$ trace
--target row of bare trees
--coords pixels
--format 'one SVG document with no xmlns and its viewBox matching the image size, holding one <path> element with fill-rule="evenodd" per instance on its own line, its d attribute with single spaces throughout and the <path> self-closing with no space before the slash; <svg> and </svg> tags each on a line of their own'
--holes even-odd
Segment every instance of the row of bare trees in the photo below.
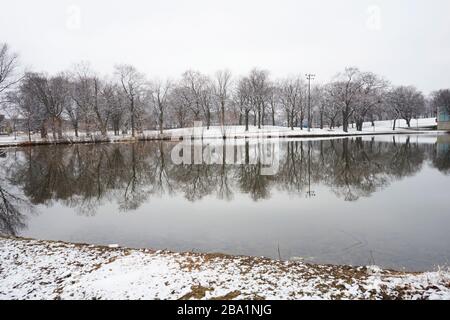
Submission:
<svg viewBox="0 0 450 320">
<path fill-rule="evenodd" d="M 10 119 L 20 119 L 30 138 L 33 133 L 40 132 L 41 138 L 46 138 L 51 130 L 54 139 L 62 138 L 65 127 L 69 126 L 75 136 L 94 134 L 104 136 L 113 131 L 115 135 L 131 132 L 132 137 L 146 129 L 158 129 L 161 134 L 167 128 L 192 126 L 194 121 L 203 121 L 208 130 L 212 125 L 243 125 L 248 131 L 250 124 L 261 128 L 266 125 L 288 126 L 292 129 L 309 125 L 322 128 L 326 126 L 332 129 L 340 126 L 346 133 L 351 125 L 361 132 L 364 122 L 378 120 L 393 119 L 395 128 L 397 119 L 404 119 L 409 127 L 412 119 L 424 116 L 435 116 L 437 107 L 445 107 L 450 110 L 448 89 L 435 92 L 429 100 L 413 86 L 393 86 L 381 76 L 354 68 L 348 68 L 334 77 L 329 83 L 313 85 L 311 92 L 312 119 L 308 119 L 308 87 L 303 75 L 291 76 L 277 80 L 271 79 L 269 71 L 255 68 L 243 77 L 233 77 L 229 70 L 221 70 L 211 76 L 192 70 L 185 71 L 179 80 L 148 79 L 132 65 L 116 65 L 112 76 L 101 76 L 87 63 L 80 63 L 69 70 L 55 75 L 33 72 L 19 72 L 18 58 L 6 44 L 0 46 L 0 103 Z"/>
</svg>

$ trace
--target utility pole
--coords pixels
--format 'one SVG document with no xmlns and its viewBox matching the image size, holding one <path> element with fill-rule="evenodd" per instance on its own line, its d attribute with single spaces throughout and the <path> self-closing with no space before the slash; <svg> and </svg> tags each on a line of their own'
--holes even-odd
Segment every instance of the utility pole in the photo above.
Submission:
<svg viewBox="0 0 450 320">
<path fill-rule="evenodd" d="M 310 94 L 311 86 L 311 80 L 314 80 L 315 76 L 314 74 L 305 74 L 306 78 L 308 81 L 308 132 L 312 131 L 311 130 L 311 93 Z"/>
<path fill-rule="evenodd" d="M 308 190 L 306 193 L 306 197 L 309 198 L 315 197 L 316 195 L 315 191 L 311 190 L 311 146 L 311 141 L 308 141 Z"/>
</svg>

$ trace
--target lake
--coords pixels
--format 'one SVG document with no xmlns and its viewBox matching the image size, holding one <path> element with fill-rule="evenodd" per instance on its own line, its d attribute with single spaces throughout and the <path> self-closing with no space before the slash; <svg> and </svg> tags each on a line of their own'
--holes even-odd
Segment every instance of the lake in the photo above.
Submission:
<svg viewBox="0 0 450 320">
<path fill-rule="evenodd" d="M 450 263 L 450 135 L 394 135 L 326 140 L 274 140 L 262 146 L 258 141 L 233 141 L 231 147 L 218 140 L 211 143 L 214 148 L 235 151 L 231 162 L 226 162 L 216 150 L 213 161 L 180 165 L 173 157 L 176 142 L 148 142 L 113 144 L 41 146 L 0 150 L 0 233 L 42 239 L 106 245 L 115 244 L 127 247 L 165 249 L 176 251 L 215 252 L 240 255 L 263 256 L 279 259 L 302 259 L 306 262 L 359 265 L 375 264 L 383 267 L 413 271 L 432 270 Z M 268 163 L 259 160 L 258 152 L 269 145 L 271 159 L 277 161 L 276 170 L 271 174 L 261 174 Z M 209 148 L 208 142 L 202 141 L 202 150 Z"/>
</svg>

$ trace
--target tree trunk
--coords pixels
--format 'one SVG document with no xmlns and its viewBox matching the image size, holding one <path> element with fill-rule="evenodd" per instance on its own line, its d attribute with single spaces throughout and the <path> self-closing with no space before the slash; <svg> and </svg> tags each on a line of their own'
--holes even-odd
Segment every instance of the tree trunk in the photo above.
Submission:
<svg viewBox="0 0 450 320">
<path fill-rule="evenodd" d="M 343 130 L 344 132 L 348 132 L 348 125 L 349 125 L 348 121 L 348 117 L 347 112 L 343 111 L 342 114 L 343 126 Z"/>
<path fill-rule="evenodd" d="M 291 130 L 294 130 L 294 115 L 292 111 L 290 116 L 291 126 Z"/>
<path fill-rule="evenodd" d="M 245 164 L 249 164 L 250 163 L 249 150 L 249 143 L 247 140 L 245 143 Z"/>
<path fill-rule="evenodd" d="M 117 120 L 113 120 L 113 126 L 114 134 L 115 136 L 119 136 L 120 132 L 120 130 L 119 125 Z"/>
<path fill-rule="evenodd" d="M 86 134 L 86 136 L 90 136 L 90 123 L 89 119 L 86 119 L 85 123 L 86 125 L 86 130 L 85 128 Z"/>
<path fill-rule="evenodd" d="M 265 108 L 262 108 L 261 117 L 261 125 L 264 126 L 265 124 L 265 116 L 266 116 L 265 112 Z"/>
<path fill-rule="evenodd" d="M 54 140 L 56 140 L 56 121 L 55 117 L 52 117 L 52 135 Z"/>
<path fill-rule="evenodd" d="M 31 141 L 31 130 L 30 119 L 28 119 L 27 123 L 28 137 L 30 143 Z"/>
<path fill-rule="evenodd" d="M 323 112 L 321 112 L 320 115 L 320 129 L 323 129 L 324 125 Z"/>
<path fill-rule="evenodd" d="M 357 120 L 356 123 L 356 127 L 357 131 L 362 131 L 363 125 L 363 120 Z"/>
<path fill-rule="evenodd" d="M 261 110 L 259 110 L 258 113 L 258 129 L 261 129 Z"/>
<path fill-rule="evenodd" d="M 290 125 L 290 115 L 288 111 L 286 117 L 287 115 L 287 127 L 291 126 Z"/>
<path fill-rule="evenodd" d="M 206 116 L 207 126 L 207 130 L 211 129 L 210 128 L 211 120 L 211 115 L 209 110 L 208 109 Z"/>
<path fill-rule="evenodd" d="M 225 105 L 223 101 L 221 103 L 221 125 L 224 126 L 225 124 Z"/>
<path fill-rule="evenodd" d="M 249 130 L 249 114 L 248 110 L 245 114 L 245 131 L 248 132 Z"/>
<path fill-rule="evenodd" d="M 45 121 L 43 121 L 40 129 L 41 137 L 42 139 L 46 139 L 48 136 L 48 134 L 46 126 Z"/>
<path fill-rule="evenodd" d="M 132 137 L 135 137 L 135 122 L 134 105 L 134 100 L 132 97 L 131 102 L 131 123 Z"/>
<path fill-rule="evenodd" d="M 57 129 L 58 139 L 62 139 L 63 136 L 62 131 L 62 120 L 59 118 L 56 119 Z"/>
</svg>

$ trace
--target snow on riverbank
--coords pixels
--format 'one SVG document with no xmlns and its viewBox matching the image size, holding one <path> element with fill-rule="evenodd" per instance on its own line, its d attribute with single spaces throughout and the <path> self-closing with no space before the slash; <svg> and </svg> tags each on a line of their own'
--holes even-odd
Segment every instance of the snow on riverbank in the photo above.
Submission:
<svg viewBox="0 0 450 320">
<path fill-rule="evenodd" d="M 224 136 L 228 138 L 250 138 L 262 136 L 285 137 L 300 137 L 333 136 L 358 135 L 379 134 L 406 133 L 423 132 L 423 128 L 428 128 L 437 125 L 435 118 L 425 118 L 411 121 L 411 128 L 407 128 L 406 120 L 397 120 L 397 129 L 392 131 L 393 121 L 376 121 L 374 127 L 370 122 L 364 123 L 362 131 L 358 131 L 354 128 L 349 128 L 349 132 L 345 132 L 340 128 L 331 130 L 327 128 L 322 129 L 314 128 L 310 131 L 306 128 L 294 128 L 294 130 L 286 127 L 272 126 L 265 126 L 260 129 L 254 126 L 250 126 L 248 131 L 245 131 L 245 126 L 229 126 L 223 127 L 217 126 L 213 126 L 208 130 L 204 127 L 193 128 L 175 129 L 165 131 L 167 134 L 175 136 L 190 136 L 208 138 L 223 138 Z"/>
<path fill-rule="evenodd" d="M 426 119 L 411 120 L 411 128 L 407 128 L 405 120 L 397 120 L 397 130 L 392 130 L 393 121 L 381 121 L 375 122 L 375 127 L 368 123 L 364 123 L 362 132 L 352 128 L 346 133 L 339 129 L 335 129 L 331 130 L 326 128 L 322 129 L 315 128 L 310 131 L 306 129 L 295 128 L 292 131 L 290 128 L 274 126 L 265 126 L 260 129 L 251 125 L 246 132 L 244 126 L 213 126 L 208 129 L 203 127 L 175 129 L 165 130 L 162 135 L 156 131 L 145 131 L 134 138 L 129 134 L 125 135 L 115 136 L 111 131 L 106 138 L 99 135 L 86 136 L 82 134 L 77 138 L 71 133 L 66 133 L 62 140 L 55 140 L 50 136 L 46 139 L 41 139 L 38 134 L 32 136 L 31 144 L 76 143 L 109 142 L 124 142 L 138 140 L 156 140 L 163 139 L 168 140 L 173 138 L 190 137 L 209 139 L 223 139 L 223 137 L 230 139 L 235 139 L 266 137 L 319 137 L 350 136 L 359 135 L 412 133 L 423 132 L 423 128 L 428 128 L 436 125 L 436 118 L 426 118 Z M 29 144 L 28 135 L 21 134 L 16 137 L 12 135 L 10 136 L 0 136 L 0 147 L 5 146 L 17 146 Z"/>
<path fill-rule="evenodd" d="M 182 253 L 182 254 L 158 251 L 111 248 L 12 238 L 0 238 L 0 299 L 450 299 L 450 272 L 408 273 L 387 271 L 374 267 L 363 267 L 357 268 L 342 266 L 311 265 L 298 262 L 283 262 L 259 258 L 225 256 L 221 255 Z"/>
</svg>

